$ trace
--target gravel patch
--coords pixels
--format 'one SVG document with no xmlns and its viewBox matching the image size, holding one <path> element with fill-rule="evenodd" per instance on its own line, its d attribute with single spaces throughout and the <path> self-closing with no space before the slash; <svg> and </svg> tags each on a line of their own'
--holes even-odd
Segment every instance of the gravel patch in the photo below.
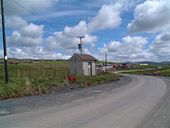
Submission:
<svg viewBox="0 0 170 128">
<path fill-rule="evenodd" d="M 0 112 L 0 116 L 10 115 L 9 114 L 11 113 L 9 111 L 1 109 Z"/>
<path fill-rule="evenodd" d="M 35 96 L 32 96 L 19 98 L 4 100 L 0 100 L 0 116 L 4 116 L 6 115 L 19 113 L 32 111 L 36 111 L 41 109 L 55 106 L 60 105 L 71 102 L 75 100 L 80 99 L 84 97 L 92 96 L 109 91 L 111 91 L 116 88 L 126 85 L 132 81 L 132 78 L 125 76 L 126 77 L 121 77 L 121 79 L 117 81 L 116 81 L 101 85 L 93 86 L 86 88 L 67 88 L 62 92 L 58 93 L 54 93 L 55 91 L 51 94 Z"/>
<path fill-rule="evenodd" d="M 163 79 L 167 84 L 167 91 L 166 95 L 165 95 L 157 106 L 155 106 L 155 108 L 150 112 L 152 113 L 149 113 L 145 120 L 142 121 L 141 124 L 139 124 L 137 128 L 170 128 L 170 77 L 161 77 L 161 79 Z"/>
</svg>

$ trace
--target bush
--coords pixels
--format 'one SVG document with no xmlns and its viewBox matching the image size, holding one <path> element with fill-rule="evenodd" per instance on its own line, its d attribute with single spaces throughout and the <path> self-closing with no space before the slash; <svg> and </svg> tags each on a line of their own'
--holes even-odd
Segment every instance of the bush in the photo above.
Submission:
<svg viewBox="0 0 170 128">
<path fill-rule="evenodd" d="M 17 79 L 17 78 L 10 79 L 8 84 L 4 84 L 6 83 L 2 81 L 0 81 L 0 99 L 4 99 L 17 97 L 33 95 L 45 94 L 50 92 L 51 88 L 55 87 L 55 85 L 58 89 L 63 90 L 64 86 L 68 84 L 67 80 L 62 77 L 57 77 L 55 78 L 51 76 L 43 78 L 44 77 L 40 77 L 36 79 L 34 78 L 30 79 L 26 77 L 21 79 Z M 101 84 L 115 80 L 117 80 L 120 78 L 116 75 L 112 74 L 102 74 L 104 75 L 88 76 L 79 76 L 78 75 L 76 83 L 83 87 L 94 85 Z"/>
<path fill-rule="evenodd" d="M 149 70 L 137 71 L 125 72 L 123 73 L 132 74 L 147 75 L 151 75 L 164 76 L 170 76 L 170 69 L 159 69 L 161 70 L 155 69 L 157 70 Z"/>
<path fill-rule="evenodd" d="M 18 81 L 13 79 L 11 80 L 10 78 L 10 82 L 7 84 L 5 84 L 5 82 L 0 81 L 0 99 L 2 99 L 14 97 L 19 96 L 19 91 L 20 93 L 22 89 L 21 82 L 22 81 Z"/>
<path fill-rule="evenodd" d="M 77 79 L 76 83 L 81 85 L 84 86 L 89 86 L 93 85 L 106 83 L 112 81 L 117 80 L 120 78 L 116 75 L 111 73 L 107 73 L 109 74 L 105 74 L 93 76 L 78 76 Z"/>
</svg>

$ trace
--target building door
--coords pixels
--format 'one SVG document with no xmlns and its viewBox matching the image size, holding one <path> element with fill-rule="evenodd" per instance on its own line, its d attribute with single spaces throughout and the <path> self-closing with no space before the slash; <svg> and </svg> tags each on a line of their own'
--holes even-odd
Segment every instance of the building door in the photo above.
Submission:
<svg viewBox="0 0 170 128">
<path fill-rule="evenodd" d="M 92 76 L 92 62 L 88 62 L 88 75 Z"/>
</svg>

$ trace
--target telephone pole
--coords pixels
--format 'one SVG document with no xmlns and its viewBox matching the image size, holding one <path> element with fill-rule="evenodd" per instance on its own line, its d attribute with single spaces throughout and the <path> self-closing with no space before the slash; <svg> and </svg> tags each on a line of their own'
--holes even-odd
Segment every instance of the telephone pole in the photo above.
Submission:
<svg viewBox="0 0 170 128">
<path fill-rule="evenodd" d="M 105 64 L 107 67 L 107 52 L 105 52 Z"/>
<path fill-rule="evenodd" d="M 107 71 L 107 52 L 105 52 L 105 71 Z"/>
<path fill-rule="evenodd" d="M 8 83 L 8 71 L 7 60 L 7 56 L 6 43 L 6 37 L 5 26 L 5 22 L 4 9 L 3 0 L 1 0 L 1 12 L 2 26 L 2 30 L 3 42 L 4 56 L 4 60 L 5 74 L 5 82 Z"/>
<path fill-rule="evenodd" d="M 83 52 L 82 46 L 83 42 L 82 39 L 86 37 L 84 36 L 78 36 L 78 37 L 80 40 L 80 44 L 78 44 L 78 48 L 79 48 L 81 55 Z"/>
</svg>

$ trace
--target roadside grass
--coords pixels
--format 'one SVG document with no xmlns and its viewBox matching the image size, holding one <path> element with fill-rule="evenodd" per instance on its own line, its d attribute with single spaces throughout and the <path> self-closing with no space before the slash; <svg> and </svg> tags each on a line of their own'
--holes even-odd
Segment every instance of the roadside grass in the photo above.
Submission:
<svg viewBox="0 0 170 128">
<path fill-rule="evenodd" d="M 50 93 L 51 88 L 56 87 L 57 87 L 58 91 L 62 91 L 64 88 L 65 85 L 66 87 L 68 83 L 67 79 L 62 78 L 46 77 L 45 78 L 31 79 L 31 80 L 27 78 L 21 79 L 10 79 L 9 83 L 7 84 L 5 84 L 5 82 L 1 80 L 0 81 L 0 99 L 6 99 L 10 98 L 26 96 L 35 95 L 46 94 Z M 105 74 L 93 76 L 77 76 L 77 80 L 75 84 L 83 88 L 84 87 L 93 86 L 98 84 L 102 84 L 113 81 L 118 80 L 119 80 L 119 76 L 111 73 L 107 74 Z M 71 84 L 70 82 L 69 84 Z"/>
<path fill-rule="evenodd" d="M 59 62 L 60 61 L 48 62 L 44 61 L 43 63 L 41 60 L 41 62 L 37 64 L 29 63 L 22 63 L 22 62 L 18 64 L 8 64 L 9 83 L 7 85 L 4 81 L 4 65 L 2 64 L 0 64 L 0 71 L 1 69 L 0 76 L 0 99 L 4 99 L 16 97 L 26 96 L 33 95 L 37 95 L 41 94 L 48 93 L 49 89 L 53 86 L 57 86 L 60 88 L 64 84 L 66 77 L 68 74 L 68 66 L 65 61 Z"/>
<path fill-rule="evenodd" d="M 158 67 L 160 65 L 138 65 L 140 64 L 136 65 L 136 67 L 134 68 L 139 69 L 154 69 Z"/>
<path fill-rule="evenodd" d="M 83 86 L 83 87 L 86 86 L 90 86 L 99 84 L 103 84 L 109 82 L 117 80 L 119 80 L 119 76 L 115 74 L 111 73 L 106 73 L 108 74 L 104 74 L 93 76 L 78 76 L 77 79 L 76 83 Z"/>
<path fill-rule="evenodd" d="M 162 70 L 161 73 L 162 76 L 170 76 L 170 69 L 164 69 L 166 70 Z"/>
<path fill-rule="evenodd" d="M 124 72 L 122 73 L 133 74 L 146 75 L 150 75 L 163 76 L 170 76 L 170 69 L 155 69 L 153 70 L 148 70 L 136 71 Z"/>
<path fill-rule="evenodd" d="M 0 100 L 5 99 L 18 97 L 34 95 L 46 94 L 50 93 L 54 86 L 57 91 L 63 91 L 64 87 L 71 83 L 68 82 L 67 77 L 69 74 L 68 68 L 68 64 L 67 63 L 62 61 L 62 62 L 56 61 L 58 62 L 48 62 L 44 61 L 46 62 L 40 62 L 40 63 L 36 65 L 32 63 L 30 63 L 8 64 L 9 82 L 7 85 L 4 81 L 4 68 L 2 64 L 0 64 L 0 70 L 1 68 L 0 77 Z M 80 85 L 78 86 L 84 87 L 93 85 L 102 84 L 110 81 L 117 80 L 118 80 L 120 76 L 109 73 L 111 74 L 105 74 L 94 76 L 77 76 L 77 80 L 75 84 Z"/>
<path fill-rule="evenodd" d="M 47 77 L 45 78 L 31 79 L 31 80 L 27 78 L 21 79 L 10 79 L 8 84 L 5 84 L 5 82 L 1 80 L 0 81 L 0 99 L 4 99 L 16 97 L 20 97 L 24 96 L 35 95 L 45 94 L 49 93 L 50 88 L 54 87 L 52 86 L 56 86 L 61 89 L 64 84 L 64 79 L 49 77 Z"/>
</svg>

